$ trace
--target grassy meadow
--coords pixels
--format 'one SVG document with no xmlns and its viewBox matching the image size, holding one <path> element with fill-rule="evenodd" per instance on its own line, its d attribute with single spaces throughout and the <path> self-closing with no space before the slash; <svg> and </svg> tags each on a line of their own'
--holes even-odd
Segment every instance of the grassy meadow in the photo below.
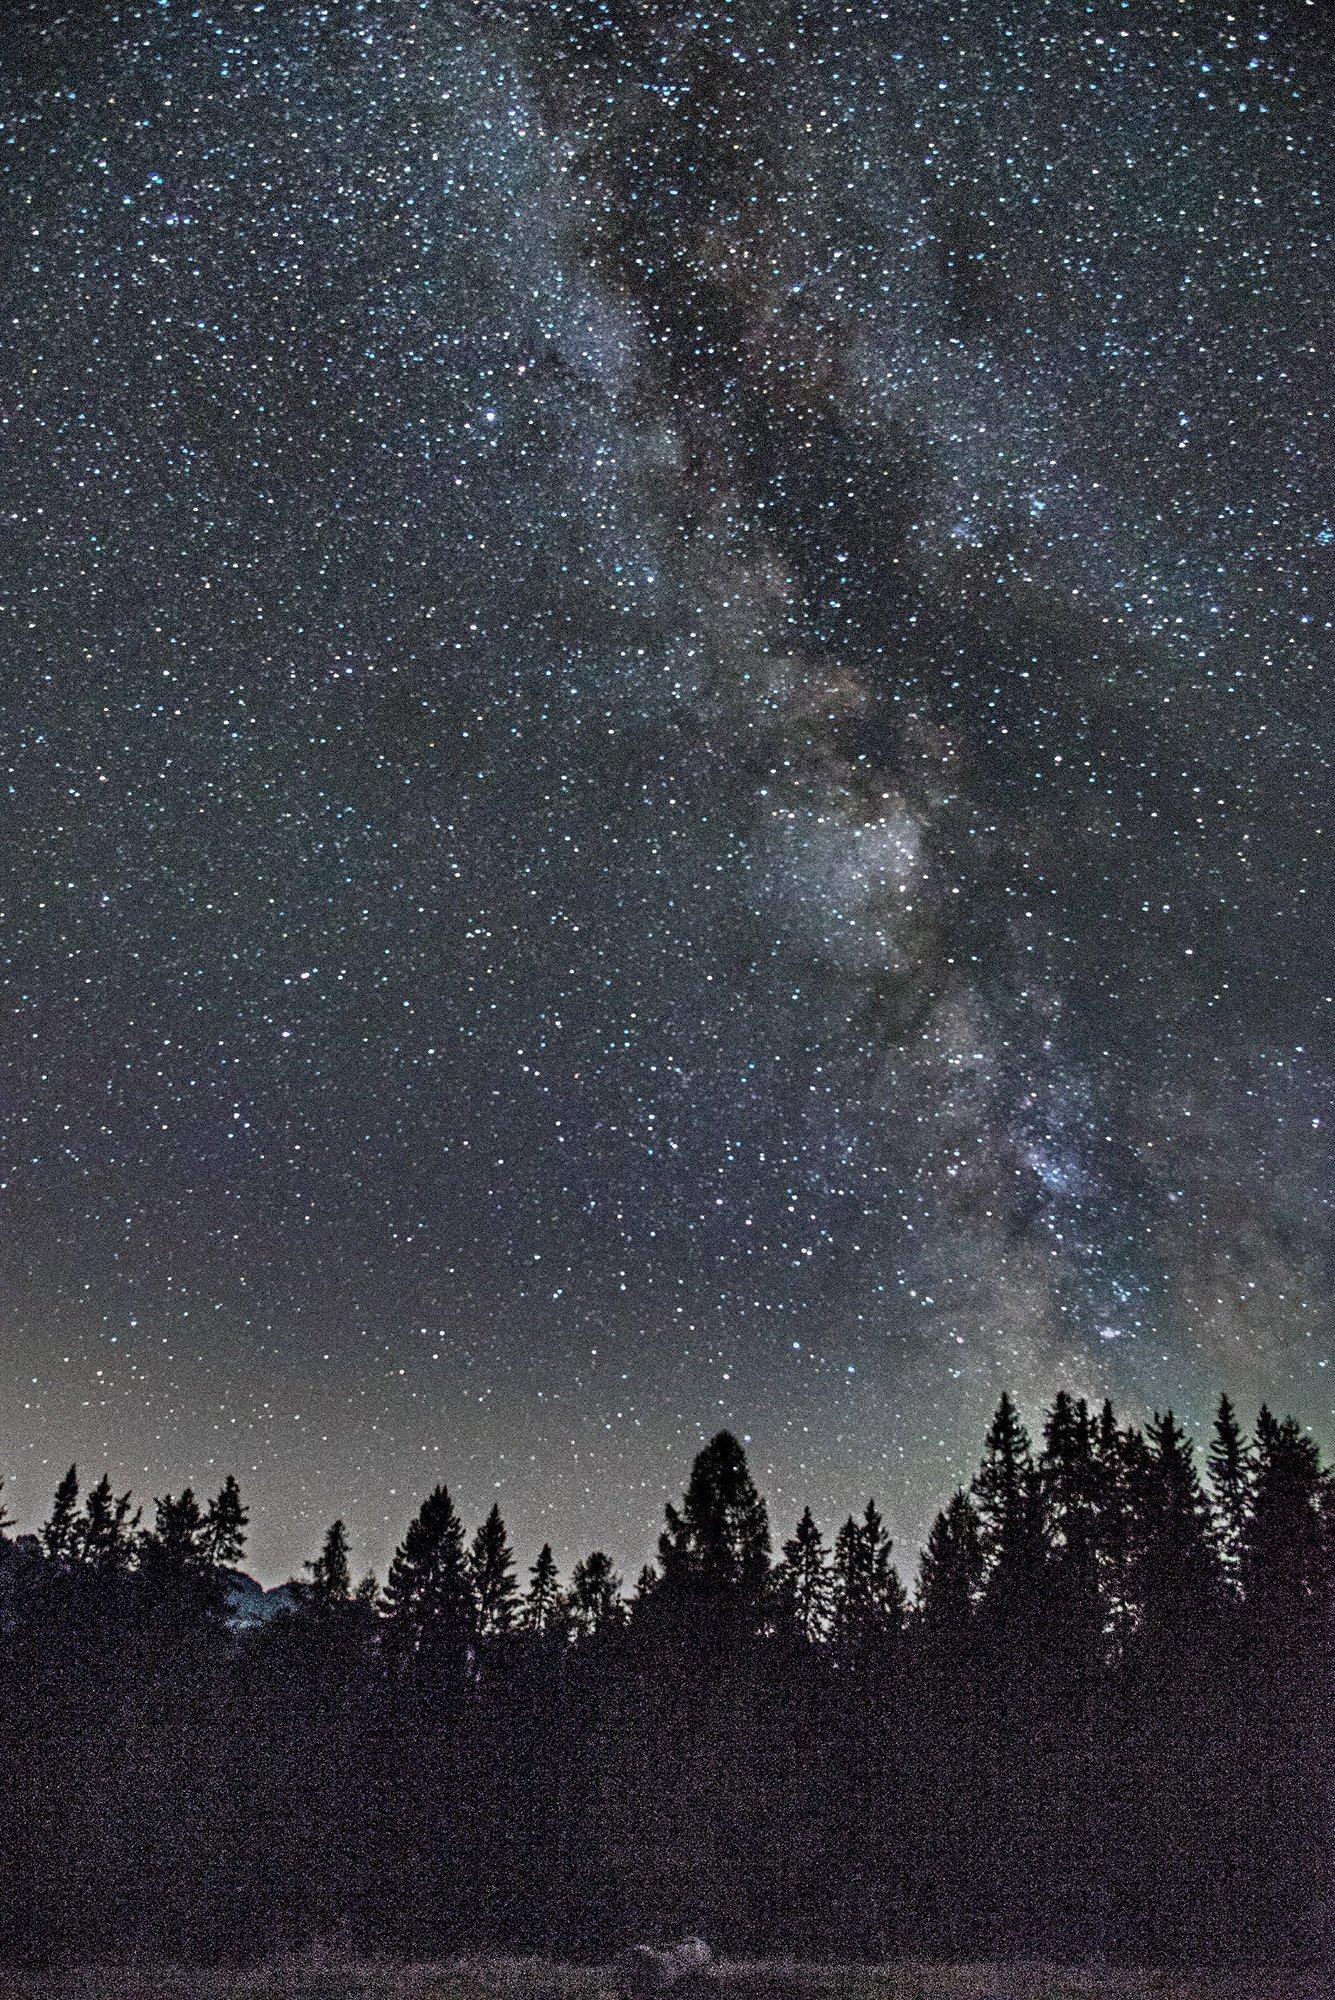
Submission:
<svg viewBox="0 0 1335 2000">
<path fill-rule="evenodd" d="M 383 1962 L 323 1963 L 311 1959 L 238 1970 L 208 1971 L 185 1968 L 113 1968 L 0 1974 L 0 2000 L 224 2000 L 228 1996 L 256 2000 L 613 2000 L 615 1981 L 608 1968 L 568 1966 L 538 1959 L 465 1961 L 423 1966 Z M 1025 1964 L 952 1966 L 914 1962 L 878 1967 L 849 1967 L 757 1962 L 724 1966 L 715 1985 L 720 2000 L 1100 2000 L 1327 2000 L 1335 2000 L 1335 1978 L 1322 1974 L 1230 1969 L 1195 1972 Z"/>
</svg>

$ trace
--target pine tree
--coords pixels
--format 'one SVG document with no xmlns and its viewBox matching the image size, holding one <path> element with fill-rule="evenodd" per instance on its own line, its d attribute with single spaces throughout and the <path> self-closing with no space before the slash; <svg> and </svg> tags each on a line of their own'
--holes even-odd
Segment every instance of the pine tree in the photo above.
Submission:
<svg viewBox="0 0 1335 2000">
<path fill-rule="evenodd" d="M 476 1532 L 470 1552 L 470 1570 L 478 1608 L 479 1630 L 484 1637 L 509 1632 L 516 1622 L 518 1602 L 514 1560 L 498 1505 L 494 1502 L 485 1520 Z"/>
<path fill-rule="evenodd" d="M 1046 1523 L 1054 1545 L 1079 1562 L 1092 1555 L 1098 1502 L 1095 1450 L 1096 1428 L 1085 1400 L 1074 1401 L 1066 1391 L 1058 1392 L 1044 1426 L 1044 1442 L 1039 1467 Z"/>
<path fill-rule="evenodd" d="M 72 1464 L 57 1486 L 51 1514 L 41 1532 L 41 1541 L 48 1558 L 57 1561 L 70 1561 L 77 1557 L 79 1546 L 78 1509 L 79 1485 L 76 1466 Z"/>
<path fill-rule="evenodd" d="M 902 1625 L 905 1611 L 905 1593 L 892 1560 L 892 1543 L 872 1500 L 868 1500 L 861 1522 L 849 1516 L 837 1534 L 833 1567 L 832 1637 L 839 1646 L 854 1648 L 898 1632 Z"/>
<path fill-rule="evenodd" d="M 202 1559 L 209 1566 L 217 1568 L 233 1567 L 240 1561 L 245 1545 L 245 1531 L 249 1517 L 242 1501 L 239 1487 L 235 1477 L 228 1474 L 220 1491 L 209 1504 L 200 1543 Z"/>
<path fill-rule="evenodd" d="M 131 1516 L 132 1495 L 129 1491 L 114 1497 L 108 1474 L 104 1474 L 86 1497 L 83 1518 L 78 1524 L 77 1539 L 81 1559 L 103 1571 L 127 1569 L 133 1560 L 135 1536 L 141 1516 L 137 1509 Z"/>
<path fill-rule="evenodd" d="M 983 1584 L 985 1565 L 979 1516 L 970 1496 L 958 1489 L 944 1510 L 935 1518 L 921 1559 L 918 1588 L 919 1611 L 926 1628 L 943 1633 L 959 1633 L 969 1626 Z"/>
<path fill-rule="evenodd" d="M 1118 1646 L 1127 1638 L 1138 1619 L 1146 1521 L 1145 1496 L 1150 1476 L 1150 1450 L 1142 1433 L 1134 1427 L 1118 1428 L 1110 1401 L 1104 1401 L 1096 1429 L 1093 1453 L 1095 1505 L 1094 1524 L 1097 1566 L 1109 1633 Z"/>
<path fill-rule="evenodd" d="M 716 1606 L 757 1607 L 762 1601 L 768 1576 L 770 1541 L 766 1508 L 753 1483 L 741 1443 L 727 1431 L 718 1433 L 695 1458 L 680 1511 L 669 1503 L 665 1511 L 667 1524 L 658 1544 L 664 1583 L 691 1591 Z"/>
<path fill-rule="evenodd" d="M 1253 1450 L 1242 1434 L 1233 1404 L 1225 1394 L 1220 1399 L 1207 1461 L 1212 1491 L 1216 1538 L 1226 1575 L 1236 1587 L 1241 1575 L 1242 1559 L 1251 1512 L 1253 1477 Z"/>
<path fill-rule="evenodd" d="M 150 1570 L 165 1576 L 182 1577 L 207 1568 L 205 1517 L 191 1488 L 187 1486 L 178 1497 L 168 1494 L 155 1501 L 155 1524 L 143 1537 L 143 1560 Z"/>
<path fill-rule="evenodd" d="M 1033 1467 L 1030 1439 L 1008 1392 L 1003 1392 L 985 1439 L 983 1461 L 970 1489 L 978 1514 L 982 1544 L 988 1560 L 993 1564 L 1022 1531 L 1026 1513 L 1028 1483 Z"/>
<path fill-rule="evenodd" d="M 986 1565 L 985 1598 L 990 1615 L 1012 1627 L 1034 1629 L 1047 1549 L 1043 1518 L 1041 1475 L 1034 1464 L 1029 1436 L 1008 1393 L 1003 1393 L 986 1437 L 983 1461 L 970 1489 L 978 1514 L 980 1539 Z"/>
<path fill-rule="evenodd" d="M 351 1595 L 351 1579 L 348 1536 L 342 1519 L 336 1519 L 326 1532 L 320 1555 L 303 1565 L 309 1570 L 311 1579 L 307 1589 L 311 1604 L 320 1609 L 349 1602 Z"/>
<path fill-rule="evenodd" d="M 1268 1629 L 1273 1637 L 1306 1640 L 1320 1630 L 1331 1602 L 1331 1551 L 1324 1530 L 1330 1483 L 1322 1471 L 1317 1447 L 1291 1416 L 1279 1421 L 1263 1406 L 1258 1421 L 1253 1448 L 1252 1507 L 1243 1535 L 1242 1574 L 1247 1607 L 1258 1630 Z"/>
<path fill-rule="evenodd" d="M 1194 1462 L 1194 1446 L 1170 1410 L 1156 1414 L 1144 1433 L 1149 1455 L 1144 1471 L 1141 1499 L 1143 1511 L 1140 1595 L 1142 1615 L 1157 1630 L 1195 1628 L 1218 1601 L 1219 1565 L 1212 1545 L 1209 1507 Z"/>
<path fill-rule="evenodd" d="M 1088 1651 L 1096 1648 L 1103 1621 L 1097 1560 L 1099 1529 L 1099 1471 L 1096 1456 L 1097 1427 L 1084 1399 L 1074 1400 L 1064 1391 L 1058 1393 L 1045 1421 L 1043 1448 L 1038 1467 L 1042 1539 L 1051 1556 L 1051 1625 L 1075 1645 Z"/>
<path fill-rule="evenodd" d="M 530 1572 L 529 1586 L 525 1597 L 522 1620 L 525 1629 L 540 1636 L 550 1635 L 558 1631 L 561 1621 L 561 1601 L 557 1566 L 550 1545 L 544 1543 Z"/>
<path fill-rule="evenodd" d="M 803 1512 L 792 1538 L 783 1544 L 782 1559 L 775 1572 L 776 1595 L 783 1614 L 807 1642 L 815 1642 L 824 1635 L 830 1613 L 832 1586 L 828 1555 L 820 1532 L 808 1506 Z"/>
<path fill-rule="evenodd" d="M 423 1503 L 392 1559 L 385 1592 L 385 1607 L 391 1639 L 401 1656 L 433 1659 L 460 1671 L 467 1651 L 477 1632 L 477 1610 L 465 1547 L 465 1532 L 446 1487 L 438 1485 Z"/>
<path fill-rule="evenodd" d="M 595 1551 L 574 1567 L 569 1602 L 570 1617 L 577 1633 L 583 1637 L 592 1637 L 610 1625 L 622 1621 L 622 1580 L 615 1571 L 610 1557 L 605 1552 Z"/>
</svg>

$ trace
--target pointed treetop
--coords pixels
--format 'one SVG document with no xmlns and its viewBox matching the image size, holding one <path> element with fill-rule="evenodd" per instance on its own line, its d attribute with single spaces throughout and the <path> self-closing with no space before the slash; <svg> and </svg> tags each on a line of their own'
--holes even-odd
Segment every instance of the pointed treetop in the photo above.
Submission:
<svg viewBox="0 0 1335 2000">
<path fill-rule="evenodd" d="M 348 1602 L 351 1595 L 351 1579 L 348 1538 L 345 1526 L 341 1519 L 336 1519 L 326 1532 L 320 1555 L 304 1565 L 310 1572 L 311 1580 L 308 1587 L 311 1602 L 320 1608 Z"/>
<path fill-rule="evenodd" d="M 970 1624 L 983 1582 L 984 1560 L 978 1511 L 968 1494 L 959 1489 L 933 1523 L 921 1560 L 918 1590 L 919 1610 L 925 1625 L 931 1630 L 959 1632 Z"/>
<path fill-rule="evenodd" d="M 202 1550 L 205 1561 L 215 1567 L 233 1567 L 240 1561 L 245 1545 L 245 1531 L 249 1518 L 235 1477 L 228 1474 L 220 1491 L 209 1504 L 202 1539 Z"/>
<path fill-rule="evenodd" d="M 768 1573 L 770 1544 L 767 1511 L 751 1477 L 743 1447 L 735 1435 L 722 1430 L 696 1455 L 680 1510 L 670 1505 L 666 1509 L 667 1525 L 658 1545 L 665 1579 L 688 1581 L 711 1595 L 759 1597 Z"/>
<path fill-rule="evenodd" d="M 72 1464 L 57 1486 L 51 1515 L 41 1531 L 41 1541 L 48 1558 L 59 1561 L 71 1560 L 77 1554 L 78 1544 L 77 1509 L 79 1486 L 76 1466 Z"/>
<path fill-rule="evenodd" d="M 393 1557 L 385 1590 L 385 1608 L 398 1641 L 409 1654 L 439 1648 L 461 1654 L 476 1633 L 477 1615 L 476 1600 L 466 1552 L 464 1529 L 445 1485 L 439 1485 L 426 1497 Z"/>
<path fill-rule="evenodd" d="M 814 1642 L 823 1636 L 829 1617 L 832 1588 L 828 1554 L 820 1531 L 808 1506 L 803 1512 L 792 1537 L 783 1544 L 781 1561 L 775 1571 L 775 1589 L 781 1613 L 807 1641 Z"/>
<path fill-rule="evenodd" d="M 525 1629 L 539 1635 L 548 1635 L 556 1630 L 560 1622 L 561 1610 L 558 1570 L 550 1545 L 544 1543 L 530 1572 L 530 1580 L 523 1607 L 522 1622 Z"/>
<path fill-rule="evenodd" d="M 494 1502 L 485 1520 L 476 1532 L 470 1551 L 470 1568 L 477 1601 L 480 1632 L 485 1635 L 494 1635 L 512 1630 L 518 1613 L 519 1594 L 515 1576 L 515 1565 L 498 1504 Z"/>
</svg>

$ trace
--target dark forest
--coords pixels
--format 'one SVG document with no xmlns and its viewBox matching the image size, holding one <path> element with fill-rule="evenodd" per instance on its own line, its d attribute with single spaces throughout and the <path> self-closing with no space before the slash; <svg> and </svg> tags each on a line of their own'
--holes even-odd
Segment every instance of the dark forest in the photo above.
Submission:
<svg viewBox="0 0 1335 2000">
<path fill-rule="evenodd" d="M 1034 1440 L 1003 1397 L 975 1477 L 935 1519 L 910 1596 L 873 1501 L 827 1545 L 808 1511 L 778 1548 L 740 1443 L 723 1431 L 699 1453 L 649 1564 L 631 1590 L 596 1551 L 563 1584 L 547 1547 L 521 1572 L 496 1507 L 471 1537 L 443 1486 L 427 1496 L 396 1552 L 385 1583 L 353 1581 L 341 1522 L 269 1615 L 246 1622 L 236 1608 L 247 1508 L 233 1479 L 204 1504 L 190 1490 L 155 1500 L 150 1521 L 103 1479 L 84 1493 L 71 1467 L 39 1536 L 0 1536 L 2 1961 L 29 1965 L 152 1958 L 220 1963 L 321 1946 L 422 1957 L 490 1948 L 598 1960 L 633 1938 L 700 1930 L 724 1953 L 855 1959 L 1022 1956 L 1135 1963 L 1316 1963 L 1329 1943 L 1332 1577 L 1335 1572 L 1335 1484 L 1307 1432 L 1264 1411 L 1249 1437 L 1224 1398 L 1204 1458 L 1170 1413 L 1140 1428 L 1060 1394 Z"/>
</svg>

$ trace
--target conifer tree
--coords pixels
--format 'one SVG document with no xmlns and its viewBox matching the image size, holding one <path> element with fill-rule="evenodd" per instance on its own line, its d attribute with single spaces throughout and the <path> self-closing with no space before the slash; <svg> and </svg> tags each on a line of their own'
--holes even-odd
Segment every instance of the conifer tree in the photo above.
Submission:
<svg viewBox="0 0 1335 2000">
<path fill-rule="evenodd" d="M 1145 1496 L 1150 1475 L 1150 1450 L 1142 1433 L 1135 1427 L 1118 1428 L 1110 1401 L 1104 1400 L 1095 1434 L 1093 1456 L 1096 1502 L 1094 1522 L 1097 1563 L 1109 1634 L 1118 1646 L 1127 1638 L 1139 1615 L 1143 1553 L 1146 1527 Z"/>
<path fill-rule="evenodd" d="M 839 1646 L 855 1647 L 897 1632 L 903 1624 L 906 1597 L 892 1558 L 892 1543 L 873 1501 L 869 1499 L 860 1522 L 850 1515 L 838 1532 L 835 1545 L 832 1585 L 832 1637 Z"/>
<path fill-rule="evenodd" d="M 1065 1391 L 1059 1391 L 1045 1421 L 1043 1449 L 1039 1463 L 1046 1523 L 1054 1545 L 1078 1562 L 1092 1555 L 1098 1501 L 1095 1456 L 1096 1427 L 1084 1398 L 1076 1401 Z"/>
<path fill-rule="evenodd" d="M 1214 1424 L 1214 1431 L 1207 1461 L 1212 1493 L 1216 1538 L 1226 1576 L 1236 1586 L 1240 1579 L 1243 1553 L 1251 1511 L 1253 1450 L 1241 1431 L 1233 1404 L 1227 1395 L 1221 1396 Z"/>
<path fill-rule="evenodd" d="M 449 1667 L 460 1668 L 477 1629 L 476 1603 L 466 1554 L 464 1529 L 445 1485 L 438 1485 L 426 1498 L 392 1559 L 385 1591 L 385 1608 L 392 1640 L 401 1656 L 436 1660 Z"/>
<path fill-rule="evenodd" d="M 243 1504 L 238 1484 L 234 1476 L 229 1473 L 217 1495 L 210 1501 L 200 1541 L 200 1552 L 205 1565 L 217 1568 L 233 1567 L 240 1559 L 244 1550 L 248 1511 Z"/>
<path fill-rule="evenodd" d="M 492 1636 L 512 1630 L 517 1617 L 518 1597 L 514 1560 L 498 1505 L 494 1502 L 485 1520 L 476 1532 L 470 1551 L 470 1571 L 477 1604 L 479 1631 L 483 1636 Z"/>
<path fill-rule="evenodd" d="M 572 1624 L 581 1637 L 592 1637 L 610 1625 L 620 1622 L 622 1615 L 621 1578 L 614 1570 L 611 1559 L 605 1552 L 595 1551 L 575 1566 L 569 1598 L 569 1611 Z"/>
<path fill-rule="evenodd" d="M 524 1603 L 522 1622 L 526 1630 L 542 1636 L 558 1631 L 561 1621 L 561 1602 L 557 1567 L 550 1545 L 544 1543 L 530 1572 L 530 1580 Z"/>
<path fill-rule="evenodd" d="M 343 1521 L 337 1518 L 326 1532 L 320 1555 L 305 1564 L 311 1579 L 307 1589 L 310 1602 L 319 1609 L 347 1603 L 351 1596 L 351 1579 L 348 1536 Z"/>
<path fill-rule="evenodd" d="M 1041 1477 L 1033 1459 L 1029 1436 L 1008 1393 L 1003 1393 L 986 1437 L 982 1464 L 971 1485 L 986 1571 L 985 1597 L 990 1616 L 1012 1627 L 1034 1630 L 1047 1552 L 1043 1516 Z"/>
<path fill-rule="evenodd" d="M 134 1556 L 134 1538 L 140 1519 L 139 1509 L 131 1515 L 132 1497 L 130 1491 L 114 1497 L 108 1474 L 104 1473 L 98 1483 L 86 1496 L 83 1517 L 78 1526 L 78 1546 L 82 1560 L 102 1570 L 118 1570 L 128 1568 Z"/>
<path fill-rule="evenodd" d="M 1304 1641 L 1320 1630 L 1331 1604 L 1331 1547 L 1323 1530 L 1330 1487 L 1329 1475 L 1323 1475 L 1317 1447 L 1290 1416 L 1279 1422 L 1264 1405 L 1259 1417 L 1254 1440 L 1252 1508 L 1244 1533 L 1242 1574 L 1247 1605 L 1258 1630 L 1268 1629 L 1272 1637 Z"/>
<path fill-rule="evenodd" d="M 1003 1392 L 986 1436 L 982 1464 L 970 1487 L 979 1520 L 980 1536 L 986 1557 L 992 1562 L 1022 1533 L 1027 1511 L 1028 1486 L 1033 1467 L 1030 1439 L 1008 1392 Z"/>
<path fill-rule="evenodd" d="M 832 1587 L 828 1555 L 820 1532 L 808 1506 L 798 1522 L 793 1537 L 782 1545 L 782 1559 L 775 1572 L 776 1593 L 782 1613 L 808 1642 L 818 1641 L 825 1633 L 831 1605 Z"/>
<path fill-rule="evenodd" d="M 58 1561 L 69 1561 L 77 1557 L 79 1544 L 78 1505 L 79 1485 L 76 1466 L 72 1464 L 57 1486 L 51 1514 L 41 1532 L 41 1541 L 48 1558 Z"/>
<path fill-rule="evenodd" d="M 658 1547 L 664 1582 L 676 1588 L 685 1588 L 716 1605 L 756 1608 L 762 1601 L 768 1576 L 770 1541 L 766 1507 L 752 1480 L 741 1443 L 730 1433 L 722 1431 L 695 1457 L 680 1511 L 669 1503 Z"/>
<path fill-rule="evenodd" d="M 143 1537 L 143 1559 L 150 1569 L 165 1576 L 182 1577 L 206 1567 L 206 1520 L 192 1489 L 186 1486 L 178 1497 L 168 1494 L 155 1501 L 155 1526 Z"/>
<path fill-rule="evenodd" d="M 943 1633 L 959 1633 L 969 1626 L 983 1583 L 985 1568 L 979 1517 L 970 1496 L 959 1489 L 935 1519 L 921 1558 L 918 1588 L 919 1611 L 926 1628 Z"/>
<path fill-rule="evenodd" d="M 1099 1535 L 1099 1470 L 1096 1458 L 1097 1426 L 1084 1399 L 1077 1401 L 1061 1390 L 1046 1418 L 1038 1474 L 1043 1541 L 1051 1556 L 1051 1628 L 1069 1643 L 1092 1651 L 1097 1645 L 1103 1622 L 1097 1554 Z"/>
<path fill-rule="evenodd" d="M 1217 1600 L 1219 1570 L 1211 1540 L 1209 1508 L 1194 1461 L 1194 1446 L 1170 1410 L 1156 1414 L 1144 1433 L 1149 1457 L 1143 1469 L 1140 1602 L 1143 1616 L 1160 1629 L 1186 1630 L 1208 1615 Z"/>
</svg>

